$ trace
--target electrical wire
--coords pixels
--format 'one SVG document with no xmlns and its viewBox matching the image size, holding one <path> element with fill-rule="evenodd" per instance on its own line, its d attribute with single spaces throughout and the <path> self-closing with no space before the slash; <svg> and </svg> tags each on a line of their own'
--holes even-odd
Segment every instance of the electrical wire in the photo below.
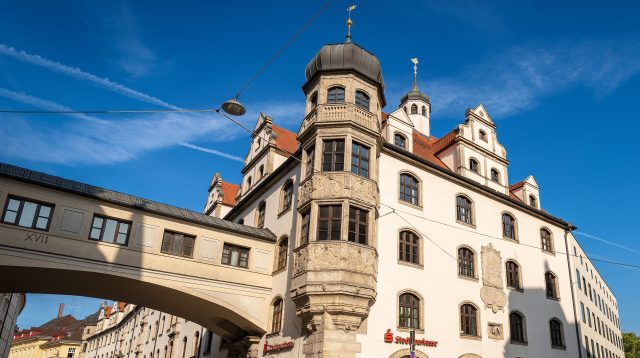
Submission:
<svg viewBox="0 0 640 358">
<path fill-rule="evenodd" d="M 121 110 L 117 109 L 111 110 L 59 110 L 55 111 L 43 110 L 12 110 L 0 109 L 0 113 L 15 114 L 66 114 L 64 115 L 73 114 L 137 114 L 160 113 L 201 113 L 218 112 L 220 109 L 191 109 L 169 110 L 171 109 L 163 110 L 156 109 L 148 110 Z"/>
</svg>

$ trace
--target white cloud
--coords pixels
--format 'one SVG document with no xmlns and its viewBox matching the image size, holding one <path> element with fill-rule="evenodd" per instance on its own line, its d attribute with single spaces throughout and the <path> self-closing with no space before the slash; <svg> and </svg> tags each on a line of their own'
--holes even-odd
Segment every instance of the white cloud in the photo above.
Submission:
<svg viewBox="0 0 640 358">
<path fill-rule="evenodd" d="M 61 63 L 44 58 L 40 56 L 27 53 L 23 51 L 19 51 L 12 47 L 0 43 L 0 54 L 12 57 L 21 61 L 43 67 L 52 71 L 61 73 L 86 82 L 96 86 L 133 99 L 171 109 L 181 109 L 178 107 L 170 104 L 150 95 L 134 90 L 123 85 L 106 78 L 99 77 L 75 67 L 65 65 Z"/>
<path fill-rule="evenodd" d="M 37 125 L 32 119 L 16 116 L 6 118 L 0 128 L 0 141 L 3 145 L 3 154 L 15 158 L 72 165 L 77 164 L 109 164 L 133 159 L 147 152 L 179 145 L 238 161 L 243 159 L 234 155 L 193 145 L 190 142 L 202 139 L 209 141 L 222 142 L 236 138 L 241 133 L 240 128 L 224 118 L 214 113 L 159 113 L 155 114 L 134 115 L 135 117 L 111 119 L 103 119 L 82 114 L 72 115 L 82 121 L 60 119 L 56 125 Z M 47 110 L 72 110 L 63 105 L 26 94 L 0 88 L 0 96 Z"/>
<path fill-rule="evenodd" d="M 564 43 L 551 46 L 539 46 L 515 48 L 491 57 L 455 76 L 424 81 L 420 88 L 430 96 L 433 107 L 433 118 L 452 116 L 462 116 L 465 110 L 483 102 L 494 118 L 507 117 L 532 108 L 543 98 L 570 88 L 583 86 L 591 89 L 597 99 L 609 94 L 625 82 L 640 72 L 640 41 L 600 41 L 600 42 Z"/>
</svg>

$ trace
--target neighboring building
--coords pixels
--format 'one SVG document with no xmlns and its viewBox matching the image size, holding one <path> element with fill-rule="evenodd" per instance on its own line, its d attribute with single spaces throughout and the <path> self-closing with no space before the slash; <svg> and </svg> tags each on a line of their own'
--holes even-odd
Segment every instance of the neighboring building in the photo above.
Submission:
<svg viewBox="0 0 640 358">
<path fill-rule="evenodd" d="M 243 176 L 234 207 L 225 214 L 224 219 L 271 230 L 279 238 L 274 263 L 270 321 L 266 336 L 253 337 L 249 357 L 408 357 L 408 332 L 416 331 L 418 357 L 623 357 L 616 300 L 570 234 L 576 227 L 542 209 L 542 191 L 532 175 L 513 185 L 509 179 L 507 152 L 498 139 L 497 126 L 482 104 L 466 111 L 464 122 L 438 139 L 430 131 L 431 102 L 428 96 L 418 88 L 415 68 L 412 89 L 401 98 L 397 109 L 385 114 L 382 110 L 386 103 L 381 66 L 376 56 L 350 41 L 323 46 L 306 67 L 306 82 L 302 88 L 306 98 L 305 116 L 296 134 L 276 126 L 268 115 L 259 114 L 242 172 Z M 244 268 L 253 259 L 251 250 L 225 243 L 221 263 Z M 212 184 L 206 212 L 215 216 L 226 211 L 215 212 L 221 186 Z M 575 317 L 583 305 L 591 315 L 589 325 Z M 563 255 L 569 247 L 577 257 Z M 577 291 L 584 284 L 588 297 Z M 583 271 L 574 281 L 575 269 Z M 222 182 L 217 173 L 212 183 Z"/>
<path fill-rule="evenodd" d="M 78 320 L 70 315 L 62 316 L 62 305 L 58 317 L 40 326 L 21 330 L 15 333 L 8 357 L 11 358 L 45 358 L 60 357 L 75 358 L 80 348 L 81 344 L 82 330 L 86 320 Z"/>
<path fill-rule="evenodd" d="M 23 293 L 0 293 L 0 358 L 6 358 L 8 355 L 12 340 L 12 338 L 16 331 L 16 324 L 18 316 L 25 306 L 26 300 L 26 295 Z"/>
<path fill-rule="evenodd" d="M 204 332 L 202 327 L 185 319 L 147 308 L 116 301 L 110 307 L 103 303 L 100 308 L 97 322 L 94 326 L 85 327 L 93 332 L 84 338 L 82 357 L 91 358 L 119 358 L 123 357 L 150 358 L 190 358 L 198 356 L 201 338 Z"/>
<path fill-rule="evenodd" d="M 236 197 L 239 192 L 239 186 L 224 181 L 218 172 L 213 175 L 213 176 L 204 210 L 205 214 L 220 218 L 225 216 L 236 204 Z"/>
</svg>

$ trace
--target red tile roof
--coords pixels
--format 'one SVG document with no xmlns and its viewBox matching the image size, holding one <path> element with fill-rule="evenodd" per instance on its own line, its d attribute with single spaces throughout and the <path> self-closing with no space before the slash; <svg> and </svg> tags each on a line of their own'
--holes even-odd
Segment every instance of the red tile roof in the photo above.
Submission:
<svg viewBox="0 0 640 358">
<path fill-rule="evenodd" d="M 434 142 L 435 138 L 426 136 L 418 131 L 414 130 L 413 133 L 413 153 L 418 156 L 443 168 L 448 170 L 450 169 L 440 159 L 435 156 L 435 151 L 433 150 Z"/>
<path fill-rule="evenodd" d="M 290 154 L 294 154 L 297 150 L 298 146 L 297 134 L 292 132 L 288 130 L 272 124 L 272 130 L 277 134 L 276 143 L 276 147 Z"/>
<path fill-rule="evenodd" d="M 436 154 L 442 151 L 448 147 L 454 142 L 456 137 L 458 133 L 458 129 L 456 128 L 442 137 L 438 140 L 434 142 L 433 149 L 434 153 Z"/>
<path fill-rule="evenodd" d="M 223 195 L 223 204 L 231 206 L 235 206 L 237 204 L 236 197 L 238 192 L 240 188 L 239 185 L 234 184 L 223 181 L 221 183 Z"/>
<path fill-rule="evenodd" d="M 525 182 L 526 181 L 521 181 L 511 185 L 509 188 L 510 191 L 513 191 L 518 189 L 524 186 Z"/>
</svg>

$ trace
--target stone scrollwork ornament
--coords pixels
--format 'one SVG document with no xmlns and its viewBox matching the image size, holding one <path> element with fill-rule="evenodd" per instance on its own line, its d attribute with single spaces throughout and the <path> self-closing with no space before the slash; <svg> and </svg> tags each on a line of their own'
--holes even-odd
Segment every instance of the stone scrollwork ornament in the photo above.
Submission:
<svg viewBox="0 0 640 358">
<path fill-rule="evenodd" d="M 481 253 L 483 280 L 483 286 L 480 291 L 480 295 L 487 308 L 491 308 L 494 313 L 498 313 L 498 310 L 503 311 L 506 301 L 506 296 L 503 291 L 502 268 L 502 259 L 499 251 L 496 250 L 491 243 L 487 246 L 482 246 Z"/>
</svg>

